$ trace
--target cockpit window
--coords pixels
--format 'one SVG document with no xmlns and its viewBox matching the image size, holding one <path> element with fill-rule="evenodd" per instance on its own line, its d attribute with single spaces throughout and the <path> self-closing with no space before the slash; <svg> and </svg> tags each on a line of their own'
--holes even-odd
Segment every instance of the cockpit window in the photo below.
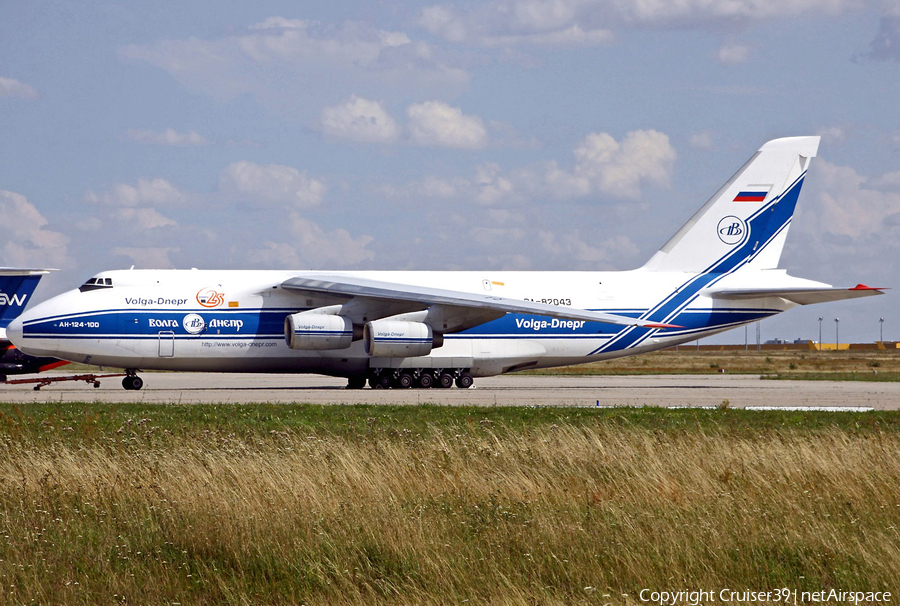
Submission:
<svg viewBox="0 0 900 606">
<path fill-rule="evenodd" d="M 95 277 L 86 281 L 79 289 L 82 292 L 99 289 L 112 288 L 113 286 L 112 278 L 103 278 Z"/>
</svg>

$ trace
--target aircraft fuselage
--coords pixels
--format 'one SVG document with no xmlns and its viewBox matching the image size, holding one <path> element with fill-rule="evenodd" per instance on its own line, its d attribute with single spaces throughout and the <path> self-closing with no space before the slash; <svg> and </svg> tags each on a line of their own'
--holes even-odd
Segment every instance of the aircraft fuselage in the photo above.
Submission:
<svg viewBox="0 0 900 606">
<path fill-rule="evenodd" d="M 487 376 L 524 368 L 538 368 L 589 362 L 658 349 L 700 338 L 783 311 L 793 306 L 780 299 L 724 306 L 700 293 L 708 281 L 695 285 L 697 276 L 681 273 L 611 272 L 382 272 L 328 273 L 475 293 L 489 292 L 502 297 L 640 317 L 681 291 L 691 291 L 664 313 L 665 321 L 681 328 L 661 330 L 512 313 L 461 332 L 444 335 L 444 344 L 425 356 L 380 359 L 367 354 L 360 339 L 345 349 L 314 351 L 290 349 L 285 339 L 285 317 L 322 306 L 327 300 L 316 299 L 285 290 L 280 283 L 302 272 L 264 271 L 136 270 L 103 272 L 97 278 L 112 284 L 88 290 L 73 290 L 29 310 L 22 323 L 21 346 L 30 354 L 52 356 L 75 362 L 133 369 L 240 372 L 308 372 L 354 377 L 375 368 L 466 368 L 474 376 Z"/>
</svg>

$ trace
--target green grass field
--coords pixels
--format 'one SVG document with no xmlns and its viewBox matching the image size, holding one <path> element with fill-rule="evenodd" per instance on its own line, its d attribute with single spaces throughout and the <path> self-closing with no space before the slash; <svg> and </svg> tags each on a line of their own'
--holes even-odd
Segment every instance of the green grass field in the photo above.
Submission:
<svg viewBox="0 0 900 606">
<path fill-rule="evenodd" d="M 900 350 L 817 351 L 711 351 L 705 350 L 697 351 L 687 347 L 677 350 L 671 349 L 642 355 L 567 367 L 533 371 L 528 372 L 535 374 L 574 375 L 690 374 L 712 374 L 723 372 L 734 374 L 757 374 L 770 379 L 817 380 L 900 381 Z"/>
<path fill-rule="evenodd" d="M 896 590 L 900 569 L 900 413 L 802 413 L 688 410 L 260 405 L 175 406 L 127 404 L 0 405 L 0 603 L 83 604 L 450 604 L 635 604 L 640 589 L 753 588 Z"/>
</svg>

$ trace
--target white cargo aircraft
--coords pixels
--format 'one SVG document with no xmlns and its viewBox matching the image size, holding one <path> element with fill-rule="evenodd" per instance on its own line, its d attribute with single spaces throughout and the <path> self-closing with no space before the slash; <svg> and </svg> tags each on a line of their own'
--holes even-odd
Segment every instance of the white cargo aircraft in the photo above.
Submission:
<svg viewBox="0 0 900 606">
<path fill-rule="evenodd" d="M 795 277 L 776 269 L 810 159 L 816 155 L 819 137 L 794 137 L 769 141 L 640 269 L 616 272 L 516 272 L 500 271 L 390 272 L 134 270 L 100 272 L 81 286 L 28 310 L 8 326 L 8 336 L 24 353 L 125 369 L 124 388 L 141 389 L 140 369 L 235 372 L 318 373 L 349 378 L 349 388 L 430 387 L 471 387 L 474 378 L 527 369 L 571 365 L 648 352 L 718 333 L 802 305 L 880 294 L 881 289 L 864 286 L 842 288 Z"/>
</svg>

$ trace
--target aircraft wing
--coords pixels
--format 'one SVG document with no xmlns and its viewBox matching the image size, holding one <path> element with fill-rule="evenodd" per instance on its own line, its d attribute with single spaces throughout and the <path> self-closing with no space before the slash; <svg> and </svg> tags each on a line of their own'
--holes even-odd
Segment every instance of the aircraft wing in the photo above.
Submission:
<svg viewBox="0 0 900 606">
<path fill-rule="evenodd" d="M 638 326 L 650 328 L 672 328 L 674 325 L 655 323 L 625 316 L 500 297 L 488 294 L 481 294 L 365 279 L 349 276 L 315 275 L 317 276 L 290 278 L 281 284 L 283 289 L 299 293 L 320 294 L 349 299 L 362 299 L 383 302 L 408 304 L 410 310 L 416 309 L 421 310 L 434 306 L 457 309 L 462 312 L 471 311 L 479 318 L 473 326 L 509 313 L 539 315 L 560 319 L 589 321 L 628 326 Z"/>
<path fill-rule="evenodd" d="M 764 298 L 769 297 L 779 297 L 801 305 L 835 301 L 884 294 L 884 288 L 870 287 L 859 283 L 856 287 L 848 288 L 798 288 L 766 289 L 734 289 L 708 292 L 709 296 L 714 298 L 735 300 Z"/>
</svg>

